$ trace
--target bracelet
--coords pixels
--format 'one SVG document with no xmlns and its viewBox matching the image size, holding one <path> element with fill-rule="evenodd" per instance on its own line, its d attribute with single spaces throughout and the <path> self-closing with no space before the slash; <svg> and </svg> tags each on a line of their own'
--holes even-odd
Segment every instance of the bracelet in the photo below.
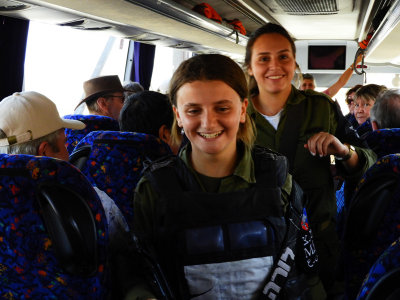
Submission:
<svg viewBox="0 0 400 300">
<path fill-rule="evenodd" d="M 344 162 L 350 159 L 355 151 L 355 150 L 354 146 L 348 144 L 344 144 L 348 147 L 349 151 L 348 154 L 347 154 L 343 157 L 339 157 L 335 156 L 335 158 L 337 161 L 341 161 Z"/>
</svg>

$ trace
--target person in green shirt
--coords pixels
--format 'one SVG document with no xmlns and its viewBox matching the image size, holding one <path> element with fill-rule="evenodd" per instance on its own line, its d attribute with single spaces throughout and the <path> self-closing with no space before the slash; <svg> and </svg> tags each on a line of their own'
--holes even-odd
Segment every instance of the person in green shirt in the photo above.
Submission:
<svg viewBox="0 0 400 300">
<path fill-rule="evenodd" d="M 306 270 L 294 262 L 294 253 L 298 254 L 303 245 L 295 247 L 302 228 L 309 233 L 307 220 L 302 208 L 292 215 L 293 226 L 287 219 L 288 202 L 294 207 L 303 200 L 301 191 L 288 174 L 286 158 L 262 147 L 254 147 L 254 126 L 246 111 L 248 103 L 246 78 L 240 66 L 226 56 L 212 54 L 195 56 L 181 64 L 171 80 L 170 97 L 175 116 L 172 134 L 179 141 L 183 130 L 189 141 L 177 157 L 168 157 L 149 165 L 137 187 L 134 200 L 134 226 L 137 237 L 152 252 L 164 271 L 176 299 L 187 299 L 197 296 L 196 299 L 256 299 L 261 293 L 275 295 L 281 293 L 283 299 L 306 299 L 307 287 L 300 285 L 304 276 L 299 275 Z M 146 299 L 158 297 L 156 289 L 143 280 L 139 280 L 127 299 Z M 304 255 L 316 252 L 310 240 L 308 252 L 303 250 Z M 304 258 L 309 265 L 316 263 L 310 255 Z M 287 270 L 277 270 L 283 265 Z"/>
<path fill-rule="evenodd" d="M 334 191 L 334 184 L 331 174 L 330 156 L 335 156 L 337 162 L 336 166 L 340 169 L 347 180 L 357 181 L 361 176 L 374 162 L 376 158 L 373 152 L 362 148 L 354 147 L 348 143 L 340 142 L 346 140 L 346 124 L 341 121 L 341 116 L 334 103 L 328 96 L 311 90 L 299 91 L 291 84 L 296 68 L 296 50 L 294 42 L 287 31 L 280 25 L 268 23 L 254 32 L 248 42 L 246 49 L 245 64 L 249 77 L 250 98 L 248 112 L 256 124 L 257 132 L 256 143 L 286 155 L 289 159 L 292 176 L 305 192 L 308 199 L 307 209 L 316 244 L 320 262 L 320 276 L 329 297 L 334 297 L 336 293 L 341 293 L 343 289 L 335 284 L 334 272 L 337 261 L 339 249 L 339 240 L 335 229 L 336 203 Z"/>
</svg>

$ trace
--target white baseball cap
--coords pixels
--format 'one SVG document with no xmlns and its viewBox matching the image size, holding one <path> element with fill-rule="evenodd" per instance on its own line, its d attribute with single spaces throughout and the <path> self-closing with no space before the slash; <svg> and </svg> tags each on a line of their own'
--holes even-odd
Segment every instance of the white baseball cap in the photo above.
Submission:
<svg viewBox="0 0 400 300">
<path fill-rule="evenodd" d="M 0 139 L 0 146 L 5 146 L 22 143 L 30 140 L 34 140 L 49 134 L 63 128 L 76 129 L 81 129 L 85 128 L 85 124 L 79 120 L 62 119 L 59 114 L 55 104 L 50 99 L 39 93 L 31 91 L 25 92 L 18 92 L 3 99 L 0 103 L 0 129 L 6 134 L 7 138 Z"/>
</svg>

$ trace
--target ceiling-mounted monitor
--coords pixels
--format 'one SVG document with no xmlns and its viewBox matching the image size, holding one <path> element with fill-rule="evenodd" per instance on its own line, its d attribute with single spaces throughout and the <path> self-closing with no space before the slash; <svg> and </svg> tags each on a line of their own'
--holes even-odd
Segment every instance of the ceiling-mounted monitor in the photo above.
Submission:
<svg viewBox="0 0 400 300">
<path fill-rule="evenodd" d="M 308 45 L 308 70 L 346 70 L 346 45 Z"/>
</svg>

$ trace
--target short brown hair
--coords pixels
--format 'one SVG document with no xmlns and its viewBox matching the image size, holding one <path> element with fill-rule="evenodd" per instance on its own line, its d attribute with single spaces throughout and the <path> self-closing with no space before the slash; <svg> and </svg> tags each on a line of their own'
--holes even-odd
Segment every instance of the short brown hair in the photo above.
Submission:
<svg viewBox="0 0 400 300">
<path fill-rule="evenodd" d="M 169 95 L 172 106 L 177 106 L 177 94 L 179 89 L 185 84 L 200 80 L 217 80 L 222 81 L 236 91 L 242 103 L 247 96 L 248 92 L 246 78 L 243 71 L 238 64 L 228 57 L 218 54 L 201 54 L 193 57 L 183 62 L 175 72 L 170 83 Z M 237 138 L 242 141 L 246 146 L 251 147 L 255 140 L 255 128 L 251 118 L 246 114 L 246 120 L 244 124 L 241 123 L 238 131 Z M 181 134 L 175 117 L 172 130 L 172 135 L 175 141 L 179 143 L 181 142 Z"/>
</svg>

